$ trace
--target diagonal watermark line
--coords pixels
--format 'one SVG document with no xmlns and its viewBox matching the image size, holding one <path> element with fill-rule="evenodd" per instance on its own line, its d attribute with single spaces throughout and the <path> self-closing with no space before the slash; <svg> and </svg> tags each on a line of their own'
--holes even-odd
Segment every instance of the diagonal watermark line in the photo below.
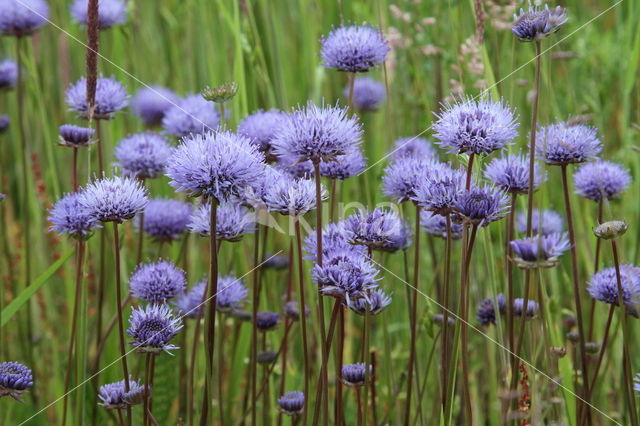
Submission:
<svg viewBox="0 0 640 426">
<path fill-rule="evenodd" d="M 103 368 L 89 377 L 66 393 L 46 405 L 30 417 L 20 423 L 19 426 L 23 425 L 31 420 L 61 400 L 66 396 L 83 386 L 94 378 L 100 375 L 101 373 L 120 361 L 123 357 L 121 356 L 111 362 Z M 181 320 L 207 303 L 212 298 L 216 296 L 221 292 L 236 282 L 242 279 L 265 264 L 267 262 L 282 252 L 282 250 L 280 250 L 273 254 L 262 262 L 226 286 L 220 289 L 213 295 L 202 302 L 181 316 L 177 317 Z M 155 337 L 166 330 L 165 328 L 150 336 L 144 343 L 148 342 Z M 125 357 L 134 352 L 139 348 L 135 347 L 128 352 L 123 356 Z"/>
<path fill-rule="evenodd" d="M 507 347 L 479 329 L 469 322 L 464 320 L 452 310 L 448 309 L 432 298 L 403 279 L 393 272 L 371 258 L 370 260 L 374 263 L 412 289 L 417 292 L 426 299 L 448 313 L 450 316 L 455 318 L 465 324 L 471 329 L 496 345 L 501 349 L 512 355 L 521 362 L 525 364 L 550 381 L 554 384 L 570 394 L 577 399 L 589 406 L 608 419 L 618 425 L 623 425 L 592 404 L 588 402 L 568 388 L 563 385 L 555 379 L 536 367 L 531 363 L 525 359 L 517 355 Z"/>
<path fill-rule="evenodd" d="M 541 56 L 547 53 L 556 46 L 563 42 L 577 33 L 596 20 L 616 7 L 625 0 L 619 0 L 595 16 L 561 39 L 544 50 L 538 55 L 535 56 L 511 72 L 501 79 L 485 89 L 475 96 L 470 98 L 473 101 L 485 96 L 492 89 L 536 60 L 538 56 Z M 433 125 L 429 125 L 429 126 L 413 137 L 409 139 L 404 143 L 394 149 L 359 173 L 359 175 L 366 172 L 398 151 L 432 129 Z"/>
</svg>

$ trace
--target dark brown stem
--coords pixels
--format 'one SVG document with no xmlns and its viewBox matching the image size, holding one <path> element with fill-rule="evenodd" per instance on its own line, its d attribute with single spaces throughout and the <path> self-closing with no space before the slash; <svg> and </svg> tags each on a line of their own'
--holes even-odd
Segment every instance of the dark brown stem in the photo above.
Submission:
<svg viewBox="0 0 640 426">
<path fill-rule="evenodd" d="M 251 407 L 252 411 L 251 416 L 251 425 L 255 426 L 257 418 L 257 351 L 258 341 L 257 339 L 258 333 L 256 320 L 259 306 L 259 272 L 257 267 L 253 274 L 252 305 L 252 323 L 251 346 L 251 400 L 252 402 Z M 258 228 L 255 235 L 254 246 L 254 265 L 258 265 L 259 261 L 259 242 L 260 228 Z"/>
<path fill-rule="evenodd" d="M 288 333 L 285 333 L 282 344 L 283 348 L 283 353 L 281 359 L 281 373 L 282 371 L 279 390 L 279 395 L 283 395 L 285 393 L 286 385 L 286 375 L 288 352 Z M 290 241 L 289 250 L 289 263 L 287 279 L 286 302 L 290 302 L 292 298 L 294 275 L 293 243 L 293 241 Z M 289 329 L 290 324 L 293 320 L 289 317 L 285 317 L 285 329 Z M 278 426 L 282 425 L 282 411 L 278 412 L 277 422 Z M 304 314 L 304 308 L 300 311 Z"/>
<path fill-rule="evenodd" d="M 588 340 L 592 341 L 593 339 L 595 310 L 596 310 L 596 299 L 592 297 L 590 306 L 589 335 Z M 594 260 L 594 274 L 599 270 L 599 263 L 601 248 L 601 239 L 596 237 L 596 246 Z M 597 223 L 601 224 L 603 220 L 603 206 L 602 202 L 598 202 L 598 208 Z"/>
<path fill-rule="evenodd" d="M 355 80 L 355 73 L 349 71 L 348 76 L 348 88 L 349 86 L 348 93 L 348 106 L 352 108 L 354 108 L 353 101 L 354 92 Z"/>
<path fill-rule="evenodd" d="M 374 350 L 371 350 L 370 354 L 371 360 L 371 382 L 370 386 L 371 390 L 371 399 L 373 423 L 374 425 L 378 425 L 377 404 L 376 381 L 377 365 L 376 358 L 376 354 Z"/>
<path fill-rule="evenodd" d="M 612 303 L 610 307 L 605 327 L 605 331 L 600 352 L 593 375 L 589 385 L 588 392 L 588 396 L 591 396 L 595 387 L 600 369 L 604 356 L 608 341 L 612 320 L 616 305 Z M 584 420 L 584 414 L 586 410 L 583 410 L 582 414 L 581 425 Z"/>
<path fill-rule="evenodd" d="M 148 426 L 149 410 L 150 389 L 151 375 L 151 360 L 152 354 L 147 352 L 145 359 L 145 381 L 144 388 L 143 411 L 143 426 Z"/>
<path fill-rule="evenodd" d="M 196 319 L 196 323 L 193 336 L 192 348 L 191 349 L 188 382 L 187 397 L 189 408 L 188 407 L 189 417 L 189 425 L 193 426 L 195 417 L 194 408 L 195 403 L 194 398 L 194 380 L 196 365 L 196 360 L 197 348 L 200 336 L 201 322 L 200 314 Z M 203 301 L 200 303 L 205 303 L 207 291 L 205 291 L 203 295 Z"/>
<path fill-rule="evenodd" d="M 73 147 L 75 148 L 72 148 L 73 151 L 72 156 L 72 187 L 75 193 L 78 189 L 78 170 L 77 172 L 78 166 L 77 167 L 78 159 L 78 148 Z"/>
<path fill-rule="evenodd" d="M 356 386 L 355 390 L 356 394 L 357 406 L 357 424 L 358 426 L 362 426 L 364 425 L 363 420 L 363 410 L 361 398 L 360 393 L 360 388 Z"/>
<path fill-rule="evenodd" d="M 510 356 L 510 367 L 512 376 L 517 374 L 517 359 L 515 351 L 515 345 L 513 305 L 514 298 L 513 273 L 513 268 L 511 262 L 511 247 L 510 243 L 513 238 L 515 217 L 517 193 L 512 191 L 510 209 L 508 219 L 506 226 L 505 251 L 505 267 L 507 271 L 507 282 L 508 290 L 506 311 L 507 319 L 507 324 L 508 344 Z M 515 391 L 516 382 L 511 380 L 510 393 Z M 505 410 L 504 415 L 506 416 L 508 412 L 509 404 L 505 403 Z"/>
<path fill-rule="evenodd" d="M 343 394 L 343 384 L 340 379 L 341 375 L 341 370 L 344 360 L 345 325 L 345 309 L 341 307 L 339 315 L 339 323 L 338 325 L 339 329 L 338 344 L 336 360 L 336 369 L 335 373 L 336 381 L 335 408 L 336 407 L 335 421 L 336 425 L 341 426 L 344 424 L 343 402 L 342 400 Z"/>
<path fill-rule="evenodd" d="M 445 253 L 445 262 L 444 279 L 442 300 L 443 310 L 443 321 L 442 344 L 441 362 L 442 378 L 442 405 L 444 411 L 447 400 L 448 382 L 448 369 L 449 361 L 448 357 L 449 347 L 448 339 L 449 319 L 449 292 L 452 242 L 451 233 L 451 218 L 450 214 L 445 214 L 446 228 Z"/>
<path fill-rule="evenodd" d="M 144 238 L 144 211 L 139 213 L 138 243 L 136 259 L 136 265 L 139 265 L 141 263 L 143 254 Z M 145 179 L 141 177 L 140 181 L 143 186 Z"/>
<path fill-rule="evenodd" d="M 465 188 L 467 191 L 470 190 L 471 184 L 472 173 L 475 156 L 473 153 L 469 155 L 469 160 L 468 160 L 466 176 Z"/>
<path fill-rule="evenodd" d="M 532 237 L 532 222 L 533 206 L 534 184 L 536 137 L 540 86 L 541 64 L 541 42 L 536 40 L 535 45 L 536 58 L 535 65 L 535 78 L 534 97 L 533 101 L 529 151 L 529 174 L 528 191 L 527 195 L 528 199 L 527 214 L 527 237 Z"/>
<path fill-rule="evenodd" d="M 297 216 L 294 220 L 298 266 L 299 278 L 299 306 L 298 306 L 302 331 L 302 340 L 304 363 L 304 385 L 303 390 L 305 397 L 305 408 L 303 414 L 303 425 L 307 425 L 307 403 L 310 399 L 308 391 L 309 390 L 310 360 L 309 360 L 307 335 L 305 291 L 304 286 L 304 272 L 302 252 L 302 242 L 300 226 Z"/>
<path fill-rule="evenodd" d="M 417 323 L 417 309 L 418 291 L 420 280 L 420 215 L 421 207 L 416 203 L 415 235 L 414 258 L 414 280 L 412 292 L 411 315 L 411 325 L 410 350 L 408 366 L 407 381 L 407 394 L 404 421 L 405 426 L 409 425 L 411 417 L 411 405 L 413 382 L 414 366 L 416 355 Z"/>
</svg>

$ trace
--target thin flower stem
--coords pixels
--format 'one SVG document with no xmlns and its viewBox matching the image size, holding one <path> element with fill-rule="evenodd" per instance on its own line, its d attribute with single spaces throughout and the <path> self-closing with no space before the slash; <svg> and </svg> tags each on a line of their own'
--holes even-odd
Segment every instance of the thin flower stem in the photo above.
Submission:
<svg viewBox="0 0 640 426">
<path fill-rule="evenodd" d="M 376 354 L 374 350 L 370 350 L 371 368 L 371 376 L 370 380 L 371 396 L 372 416 L 373 424 L 378 425 L 377 405 L 376 378 L 377 369 Z M 367 370 L 364 371 L 367 372 Z"/>
<path fill-rule="evenodd" d="M 527 207 L 527 223 L 526 234 L 528 238 L 532 236 L 534 193 L 534 181 L 536 138 L 539 98 L 541 75 L 541 41 L 535 41 L 535 77 L 534 96 L 532 110 L 532 114 L 529 149 L 529 177 L 527 198 L 528 202 Z"/>
<path fill-rule="evenodd" d="M 335 403 L 336 407 L 335 422 L 337 426 L 340 426 L 344 424 L 343 402 L 342 400 L 343 396 L 343 384 L 340 379 L 341 375 L 341 370 L 344 360 L 345 327 L 345 309 L 341 307 L 339 315 L 339 323 L 338 349 L 336 360 L 336 370 L 335 374 L 336 380 L 336 386 Z"/>
<path fill-rule="evenodd" d="M 337 204 L 337 179 L 330 179 L 330 200 L 329 217 L 330 221 L 335 221 L 335 219 L 336 211 L 335 211 Z"/>
<path fill-rule="evenodd" d="M 596 307 L 596 298 L 591 298 L 590 312 L 589 329 L 588 340 L 591 341 L 593 340 L 594 324 L 594 319 Z M 599 264 L 601 248 L 601 238 L 596 238 L 596 245 L 594 259 L 594 273 L 598 272 L 599 268 Z M 597 223 L 600 224 L 603 222 L 603 206 L 602 202 L 598 202 L 598 206 Z"/>
<path fill-rule="evenodd" d="M 473 153 L 469 155 L 469 159 L 468 161 L 466 174 L 465 189 L 467 191 L 469 191 L 471 187 L 472 173 L 475 156 Z"/>
<path fill-rule="evenodd" d="M 150 387 L 151 377 L 151 360 L 152 354 L 147 352 L 145 359 L 145 381 L 144 388 L 143 411 L 143 426 L 147 426 L 148 422 L 149 414 L 149 400 L 151 396 Z"/>
<path fill-rule="evenodd" d="M 196 363 L 197 348 L 200 336 L 201 322 L 200 315 L 197 315 L 192 344 L 188 377 L 187 394 L 189 418 L 189 425 L 193 426 L 195 418 L 194 408 L 195 402 L 193 394 L 194 394 L 194 382 Z M 205 299 L 206 295 L 202 298 Z"/>
<path fill-rule="evenodd" d="M 360 388 L 356 386 L 355 390 L 356 394 L 357 406 L 357 425 L 360 426 L 364 425 L 363 420 L 363 410 L 361 398 L 360 393 Z"/>
<path fill-rule="evenodd" d="M 304 271 L 302 253 L 302 243 L 300 226 L 298 218 L 294 217 L 294 223 L 296 242 L 299 278 L 299 309 L 302 332 L 302 340 L 304 363 L 304 385 L 303 389 L 306 401 L 309 401 L 309 386 L 310 364 L 308 349 L 306 314 L 305 310 L 306 308 L 304 284 Z M 307 411 L 306 407 L 307 403 L 305 402 L 305 408 L 303 412 L 303 425 L 307 425 Z"/>
<path fill-rule="evenodd" d="M 225 369 L 224 358 L 224 353 L 225 331 L 224 316 L 221 315 L 221 317 L 218 322 L 218 341 L 219 339 L 218 348 L 218 360 L 217 364 L 218 372 L 218 394 L 219 416 L 219 420 L 221 425 L 225 425 L 224 418 L 225 418 L 224 413 L 223 394 L 224 396 L 224 373 Z"/>
<path fill-rule="evenodd" d="M 370 367 L 370 344 L 371 322 L 370 306 L 365 308 L 364 323 L 364 331 L 363 354 L 362 361 L 365 366 L 364 389 L 364 424 L 368 424 L 369 388 L 371 386 Z"/>
<path fill-rule="evenodd" d="M 78 148 L 75 147 L 71 149 L 73 150 L 72 154 L 72 187 L 75 193 L 78 189 Z"/>
<path fill-rule="evenodd" d="M 446 405 L 448 384 L 448 368 L 449 362 L 448 358 L 449 346 L 448 338 L 449 318 L 449 293 L 450 277 L 452 240 L 451 235 L 451 218 L 450 214 L 445 214 L 446 228 L 445 253 L 445 260 L 444 279 L 442 300 L 443 312 L 442 352 L 441 357 L 441 361 L 442 377 L 441 381 L 442 393 L 442 405 L 444 410 Z"/>
<path fill-rule="evenodd" d="M 149 382 L 149 387 L 151 391 L 149 395 L 148 407 L 149 413 L 148 412 L 149 418 L 149 424 L 157 425 L 158 424 L 154 417 L 152 412 L 153 410 L 153 392 L 155 372 L 155 363 L 157 355 L 152 353 L 151 356 L 150 377 Z"/>
<path fill-rule="evenodd" d="M 279 395 L 283 395 L 285 393 L 286 385 L 286 376 L 288 352 L 288 333 L 285 332 L 282 343 L 283 347 L 283 353 L 281 361 L 281 373 L 282 371 L 279 390 Z M 290 241 L 289 248 L 289 262 L 287 279 L 286 302 L 290 302 L 292 299 L 294 273 L 293 242 Z M 286 316 L 284 321 L 285 325 L 285 330 L 289 328 L 290 324 L 293 320 Z M 282 412 L 280 409 L 278 412 L 277 422 L 278 426 L 282 425 Z M 304 309 L 302 309 L 302 314 L 304 314 Z"/>
<path fill-rule="evenodd" d="M 505 251 L 505 267 L 507 271 L 507 281 L 508 291 L 506 311 L 507 322 L 508 345 L 510 352 L 510 362 L 511 374 L 514 375 L 517 368 L 517 359 L 515 355 L 514 317 L 513 314 L 514 289 L 513 282 L 513 268 L 511 262 L 511 247 L 510 243 L 513 238 L 514 232 L 515 213 L 516 207 L 517 192 L 511 192 L 510 209 L 506 226 Z M 515 388 L 511 387 L 509 391 L 515 391 Z M 508 404 L 505 404 L 507 408 L 508 410 Z"/>
<path fill-rule="evenodd" d="M 257 357 L 258 333 L 256 320 L 259 306 L 259 272 L 257 267 L 253 274 L 252 303 L 252 323 L 251 346 L 251 402 L 252 400 L 251 407 L 252 411 L 251 416 L 251 425 L 255 426 L 257 419 Z M 255 234 L 253 255 L 254 257 L 254 265 L 259 265 L 259 259 L 260 226 L 258 227 Z"/>
<path fill-rule="evenodd" d="M 354 94 L 355 78 L 355 73 L 349 71 L 348 76 L 348 87 L 349 85 L 348 94 L 348 106 L 352 108 L 354 108 L 353 101 Z"/>
<path fill-rule="evenodd" d="M 417 311 L 418 291 L 420 280 L 420 215 L 421 207 L 416 203 L 415 243 L 414 250 L 414 285 L 412 291 L 411 314 L 411 324 L 410 351 L 408 364 L 407 385 L 407 392 L 404 420 L 404 425 L 408 426 L 411 418 L 411 405 L 412 395 L 414 366 L 416 355 L 417 323 Z"/>
<path fill-rule="evenodd" d="M 144 244 L 144 215 L 145 217 L 144 211 L 139 213 L 138 234 L 138 242 L 136 260 L 136 265 L 140 264 L 142 260 Z M 144 186 L 145 179 L 140 177 L 141 184 Z"/>
</svg>

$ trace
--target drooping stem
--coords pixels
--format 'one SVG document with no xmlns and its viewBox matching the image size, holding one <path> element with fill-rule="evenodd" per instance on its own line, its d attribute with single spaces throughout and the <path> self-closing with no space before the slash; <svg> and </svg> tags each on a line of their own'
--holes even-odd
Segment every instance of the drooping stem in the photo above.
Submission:
<svg viewBox="0 0 640 426">
<path fill-rule="evenodd" d="M 296 255 L 298 263 L 299 283 L 299 289 L 298 293 L 299 300 L 298 307 L 302 331 L 302 340 L 304 363 L 304 383 L 303 390 L 305 397 L 305 408 L 303 412 L 303 425 L 307 425 L 307 409 L 309 398 L 309 384 L 310 366 L 309 361 L 307 333 L 305 292 L 304 287 L 304 273 L 302 253 L 302 242 L 300 226 L 298 218 L 294 218 L 294 223 L 296 242 Z"/>
<path fill-rule="evenodd" d="M 258 333 L 256 317 L 257 318 L 259 299 L 259 282 L 258 271 L 257 267 L 253 274 L 252 303 L 252 323 L 251 346 L 251 402 L 252 400 L 251 407 L 252 411 L 251 416 L 251 425 L 255 426 L 257 417 L 257 359 Z M 254 247 L 254 265 L 259 265 L 259 252 L 260 230 L 259 226 L 255 234 Z"/>
<path fill-rule="evenodd" d="M 535 82 L 530 135 L 529 154 L 529 177 L 527 197 L 528 197 L 527 212 L 527 223 L 526 234 L 528 238 L 532 236 L 533 201 L 534 195 L 534 180 L 536 139 L 537 123 L 539 99 L 541 67 L 541 41 L 535 41 Z"/>
<path fill-rule="evenodd" d="M 412 292 L 411 315 L 411 321 L 410 326 L 411 330 L 409 359 L 407 369 L 407 394 L 404 421 L 405 426 L 409 425 L 411 417 L 411 405 L 413 385 L 414 364 L 416 355 L 417 323 L 417 309 L 418 291 L 420 279 L 420 215 L 421 207 L 416 203 L 415 245 L 414 248 L 414 279 Z"/>
<path fill-rule="evenodd" d="M 75 286 L 75 291 L 70 338 L 68 349 L 67 362 L 67 369 L 65 379 L 62 425 L 65 426 L 66 424 L 68 397 L 70 385 L 70 380 L 73 361 L 74 348 L 76 341 L 76 332 L 80 301 L 82 294 L 82 279 L 85 243 L 82 241 L 78 241 L 77 244 L 76 263 Z"/>
</svg>

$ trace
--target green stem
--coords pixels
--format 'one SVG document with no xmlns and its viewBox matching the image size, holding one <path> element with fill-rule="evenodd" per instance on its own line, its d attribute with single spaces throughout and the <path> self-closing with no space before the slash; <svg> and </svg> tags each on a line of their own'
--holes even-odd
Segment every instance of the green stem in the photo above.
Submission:
<svg viewBox="0 0 640 426">
<path fill-rule="evenodd" d="M 251 346 L 251 397 L 252 402 L 251 406 L 252 410 L 251 417 L 251 425 L 255 426 L 257 418 L 257 351 L 258 341 L 257 337 L 258 333 L 256 320 L 259 306 L 259 272 L 257 267 L 253 274 L 252 305 L 252 323 Z M 260 228 L 258 228 L 255 235 L 254 246 L 254 264 L 256 267 L 259 263 L 259 254 Z"/>
<path fill-rule="evenodd" d="M 407 426 L 410 424 L 411 414 L 411 406 L 413 382 L 414 366 L 416 355 L 417 323 L 417 311 L 418 291 L 420 279 L 420 210 L 420 206 L 416 204 L 415 240 L 414 253 L 414 283 L 412 291 L 411 316 L 411 325 L 410 350 L 408 366 L 407 385 L 407 394 L 404 421 L 404 425 Z"/>
<path fill-rule="evenodd" d="M 310 398 L 308 393 L 309 387 L 310 366 L 309 361 L 307 333 L 305 292 L 304 285 L 304 273 L 302 251 L 302 243 L 300 226 L 298 218 L 295 216 L 294 221 L 295 234 L 299 276 L 299 309 L 302 332 L 302 340 L 304 363 L 304 385 L 303 390 L 305 397 L 305 408 L 303 412 L 303 425 L 307 424 L 307 406 Z"/>
</svg>

